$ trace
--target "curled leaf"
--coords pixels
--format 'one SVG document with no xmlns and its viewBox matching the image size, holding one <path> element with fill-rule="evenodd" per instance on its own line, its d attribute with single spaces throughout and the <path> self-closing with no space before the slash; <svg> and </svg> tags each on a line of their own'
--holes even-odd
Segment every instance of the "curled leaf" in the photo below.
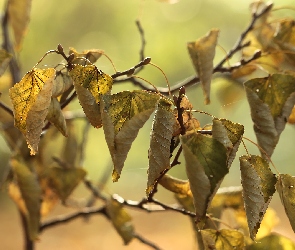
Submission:
<svg viewBox="0 0 295 250">
<path fill-rule="evenodd" d="M 170 168 L 170 146 L 173 132 L 173 128 L 175 124 L 175 118 L 171 107 L 172 103 L 166 99 L 160 99 L 157 108 L 154 118 L 151 135 L 150 142 L 150 146 L 148 154 L 149 158 L 148 179 L 146 193 L 148 196 L 155 184 L 156 180 L 160 177 L 162 172 L 166 169 Z"/>
<path fill-rule="evenodd" d="M 78 64 L 77 63 L 71 71 L 70 72 L 70 76 L 72 77 L 75 86 L 78 84 L 90 91 L 91 95 L 92 94 L 96 101 L 96 103 L 100 103 L 100 95 L 106 94 L 106 93 L 110 92 L 111 88 L 112 88 L 113 80 L 110 76 L 97 69 L 96 65 L 92 65 L 82 66 Z"/>
<path fill-rule="evenodd" d="M 85 50 L 80 53 L 75 50 L 74 48 L 70 47 L 69 51 L 69 55 L 74 54 L 74 58 L 72 62 L 71 63 L 75 64 L 86 65 L 89 63 L 85 60 L 86 59 L 93 64 L 104 54 L 104 51 L 99 49 L 95 49 Z M 85 58 L 84 61 L 83 58 Z"/>
<path fill-rule="evenodd" d="M 14 113 L 14 122 L 16 127 L 25 135 L 28 145 L 31 150 L 31 154 L 35 154 L 38 150 L 38 145 L 40 137 L 48 111 L 51 100 L 53 82 L 55 75 L 55 69 L 51 68 L 45 69 L 40 69 L 34 68 L 23 77 L 21 81 L 13 86 L 9 91 L 10 97 L 13 105 Z"/>
<path fill-rule="evenodd" d="M 210 104 L 210 92 L 211 80 L 213 69 L 213 60 L 215 56 L 215 48 L 217 44 L 217 40 L 219 32 L 219 29 L 212 29 L 207 35 L 201 38 L 194 42 L 189 42 L 187 46 L 189 53 L 194 65 L 196 71 L 199 77 L 202 84 L 203 90 L 205 97 L 205 104 Z"/>
<path fill-rule="evenodd" d="M 56 73 L 56 78 L 54 82 L 52 93 L 52 97 L 57 97 L 61 95 L 70 88 L 73 84 L 72 78 L 69 76 L 68 72 L 62 72 L 60 71 Z"/>
<path fill-rule="evenodd" d="M 244 201 L 248 224 L 251 239 L 255 239 L 257 233 L 264 215 L 273 195 L 275 191 L 276 177 L 271 171 L 266 160 L 265 160 L 259 156 L 252 155 L 250 156 L 240 156 L 241 179 L 243 188 L 243 195 Z"/>
<path fill-rule="evenodd" d="M 198 221 L 204 218 L 208 207 L 212 199 L 219 187 L 224 177 L 228 172 L 226 148 L 217 140 L 208 136 L 196 133 L 190 133 L 181 137 L 182 144 L 185 161 L 187 175 L 190 182 L 191 191 L 193 195 L 197 218 Z"/>
<path fill-rule="evenodd" d="M 190 187 L 189 182 L 188 180 L 184 180 L 178 179 L 167 174 L 165 174 L 159 181 L 159 182 L 163 187 L 172 192 L 177 194 L 186 195 L 191 195 Z"/>
<path fill-rule="evenodd" d="M 124 205 L 120 203 L 116 200 L 112 198 L 113 199 L 109 199 L 106 205 L 107 214 L 108 214 L 116 230 L 122 238 L 126 246 L 133 238 L 134 234 L 134 228 L 132 224 L 131 223 L 132 218 L 131 217 L 126 211 L 123 206 Z"/>
<path fill-rule="evenodd" d="M 56 98 L 52 98 L 51 101 L 46 119 L 52 123 L 64 136 L 67 136 L 67 130 L 65 118 L 61 109 L 61 108 L 60 104 Z"/>
<path fill-rule="evenodd" d="M 148 119 L 155 109 L 159 99 L 159 95 L 151 92 L 140 90 L 136 90 L 132 92 L 125 91 L 112 95 L 106 95 L 102 96 L 101 111 L 103 126 L 105 137 L 112 159 L 114 166 L 113 177 L 113 181 L 117 181 L 119 178 L 132 143 L 137 136 L 139 130 Z"/>
</svg>

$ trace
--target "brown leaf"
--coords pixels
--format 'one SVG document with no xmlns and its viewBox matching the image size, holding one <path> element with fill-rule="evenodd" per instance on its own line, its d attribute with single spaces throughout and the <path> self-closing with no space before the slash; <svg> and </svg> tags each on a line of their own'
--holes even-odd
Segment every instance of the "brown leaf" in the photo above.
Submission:
<svg viewBox="0 0 295 250">
<path fill-rule="evenodd" d="M 56 77 L 53 85 L 52 96 L 53 97 L 57 97 L 61 95 L 67 91 L 73 84 L 72 78 L 69 76 L 68 72 L 63 72 L 59 71 L 56 73 Z"/>
<path fill-rule="evenodd" d="M 169 100 L 165 99 L 160 99 L 154 118 L 151 135 L 150 142 L 150 146 L 148 155 L 149 159 L 148 178 L 146 193 L 147 197 L 153 189 L 157 179 L 160 177 L 162 172 L 166 169 L 170 168 L 170 146 L 173 132 L 173 128 L 175 124 L 175 119 L 172 108 L 171 109 L 172 104 Z"/>
<path fill-rule="evenodd" d="M 75 56 L 75 57 L 71 63 L 75 64 L 86 65 L 88 64 L 87 61 L 83 60 L 84 57 L 86 59 L 93 64 L 104 54 L 104 51 L 99 49 L 95 49 L 85 50 L 80 53 L 75 50 L 74 48 L 70 47 L 69 51 L 69 55 L 74 54 Z"/>
<path fill-rule="evenodd" d="M 217 40 L 219 32 L 219 29 L 212 29 L 207 35 L 201 38 L 194 42 L 189 42 L 187 46 L 189 53 L 194 65 L 196 71 L 199 77 L 202 84 L 203 90 L 205 97 L 205 104 L 210 104 L 210 92 L 211 80 L 213 69 L 213 60 L 215 56 L 215 48 L 217 44 Z"/>
</svg>

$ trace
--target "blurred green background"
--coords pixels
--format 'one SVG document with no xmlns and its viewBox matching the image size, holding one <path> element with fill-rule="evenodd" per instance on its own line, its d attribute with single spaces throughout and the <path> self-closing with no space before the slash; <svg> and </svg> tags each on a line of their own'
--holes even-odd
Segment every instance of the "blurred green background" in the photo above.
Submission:
<svg viewBox="0 0 295 250">
<path fill-rule="evenodd" d="M 220 28 L 220 34 L 218 44 L 227 51 L 232 47 L 250 20 L 249 4 L 253 1 L 247 0 L 240 1 L 226 0 L 181 0 L 175 4 L 169 4 L 154 0 L 130 0 L 122 1 L 96 0 L 80 1 L 41 0 L 32 2 L 31 21 L 20 54 L 21 65 L 23 74 L 32 68 L 45 52 L 56 47 L 60 43 L 66 50 L 71 46 L 79 51 L 92 48 L 103 49 L 115 64 L 118 70 L 122 71 L 131 67 L 139 61 L 139 51 L 141 47 L 140 36 L 134 21 L 139 19 L 144 30 L 146 41 L 145 56 L 152 57 L 152 62 L 160 66 L 167 76 L 171 85 L 195 74 L 194 70 L 187 52 L 186 43 L 206 34 L 212 28 Z M 86 223 L 81 218 L 69 224 L 50 229 L 41 234 L 37 249 L 150 249 L 134 240 L 126 248 L 109 222 L 97 214 Z M 189 219 L 179 214 L 170 212 L 150 214 L 131 210 L 137 232 L 156 243 L 163 249 L 194 249 L 195 245 Z M 194 86 L 187 88 L 187 94 L 196 109 L 206 111 L 218 117 L 222 117 L 245 125 L 245 136 L 255 141 L 249 109 L 243 90 L 239 88 L 227 88 L 220 79 L 214 79 L 212 87 L 211 105 L 204 106 L 202 92 L 200 87 Z M 151 119 L 141 130 L 129 154 L 119 182 L 113 184 L 110 179 L 105 190 L 109 193 L 118 193 L 127 199 L 140 200 L 145 194 L 148 161 L 147 156 Z M 4 190 L 0 195 L 0 249 L 22 249 L 22 234 L 16 209 Z M 91 129 L 86 152 L 85 167 L 91 180 L 97 181 L 107 169 L 111 169 L 110 156 L 104 139 L 103 130 Z M 273 161 L 280 172 L 295 175 L 293 154 L 295 146 L 294 126 L 287 125 L 273 156 Z M 271 203 L 280 216 L 281 222 L 275 229 L 281 233 L 295 240 L 294 235 L 283 211 L 277 194 Z M 147 66 L 140 75 L 157 86 L 165 86 L 164 76 L 153 67 Z M 223 186 L 240 185 L 239 163 L 235 159 L 229 175 L 224 179 Z M 10 151 L 2 138 L 0 138 L 0 167 L 5 165 Z M 106 58 L 101 58 L 96 64 L 98 68 L 109 74 L 115 73 L 110 63 Z M 156 198 L 166 203 L 174 203 L 173 195 L 160 188 Z M 60 57 L 52 55 L 46 58 L 40 65 L 54 66 L 60 61 Z M 186 178 L 183 164 L 172 169 L 170 173 L 179 178 Z M 131 84 L 124 83 L 115 86 L 113 92 L 136 89 Z M 273 13 L 275 17 L 294 16 L 294 10 L 281 10 Z M 88 194 L 83 187 L 79 187 L 72 196 L 82 198 Z M 67 212 L 72 210 L 58 206 L 48 217 Z M 294 0 L 276 0 L 275 6 L 294 5 Z M 215 62 L 218 62 L 226 53 L 217 47 Z M 202 125 L 210 122 L 210 118 L 196 113 Z M 232 101 L 221 97 L 230 90 L 236 98 Z M 248 151 L 253 154 L 259 154 L 256 147 L 247 143 Z M 81 109 L 77 101 L 70 105 L 70 109 Z M 238 155 L 246 154 L 241 146 Z M 0 6 L 3 11 L 4 1 L 0 0 Z M 79 126 L 82 130 L 82 121 Z"/>
</svg>

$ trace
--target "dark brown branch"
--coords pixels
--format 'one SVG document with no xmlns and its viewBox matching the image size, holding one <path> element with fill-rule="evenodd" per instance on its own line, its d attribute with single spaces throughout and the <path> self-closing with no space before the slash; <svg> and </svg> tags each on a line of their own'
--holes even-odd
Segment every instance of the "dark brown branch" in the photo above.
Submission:
<svg viewBox="0 0 295 250">
<path fill-rule="evenodd" d="M 145 47 L 146 43 L 144 32 L 144 31 L 139 20 L 136 20 L 136 25 L 138 29 L 141 39 L 141 48 L 139 53 L 140 55 L 140 60 L 143 61 L 145 57 L 144 54 Z"/>
<path fill-rule="evenodd" d="M 18 62 L 15 55 L 15 52 L 9 36 L 8 24 L 9 20 L 8 8 L 8 4 L 9 0 L 5 2 L 6 3 L 4 15 L 2 21 L 3 39 L 3 43 L 2 47 L 9 53 L 13 55 L 9 63 L 9 66 L 13 81 L 13 85 L 14 84 L 20 81 L 21 77 L 20 74 L 20 70 Z"/>
<path fill-rule="evenodd" d="M 20 214 L 21 221 L 24 237 L 24 250 L 34 250 L 35 246 L 34 248 L 34 241 L 31 240 L 29 234 L 28 226 L 26 217 L 23 214 L 19 209 L 19 216 Z"/>
<path fill-rule="evenodd" d="M 99 207 L 90 207 L 84 208 L 79 211 L 77 211 L 64 215 L 57 216 L 51 219 L 49 219 L 43 222 L 40 227 L 40 232 L 44 231 L 44 230 L 57 225 L 66 223 L 71 221 L 77 218 L 85 216 L 85 215 L 102 214 L 108 218 L 108 215 L 106 211 L 106 207 L 105 206 Z"/>
</svg>

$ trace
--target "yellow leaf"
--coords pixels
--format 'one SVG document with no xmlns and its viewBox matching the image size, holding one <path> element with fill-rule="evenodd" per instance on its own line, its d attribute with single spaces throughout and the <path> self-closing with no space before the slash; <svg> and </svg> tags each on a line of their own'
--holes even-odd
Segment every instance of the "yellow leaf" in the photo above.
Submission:
<svg viewBox="0 0 295 250">
<path fill-rule="evenodd" d="M 215 56 L 215 48 L 217 44 L 217 40 L 219 32 L 219 29 L 212 29 L 207 35 L 201 38 L 194 42 L 189 42 L 187 46 L 189 53 L 194 65 L 196 71 L 199 77 L 202 84 L 203 90 L 205 97 L 205 104 L 210 104 L 210 92 L 211 80 L 213 69 L 213 60 Z"/>
<path fill-rule="evenodd" d="M 134 90 L 133 92 L 125 91 L 112 95 L 102 95 L 101 110 L 103 126 L 106 141 L 108 145 L 114 166 L 113 177 L 113 181 L 117 181 L 119 178 L 132 143 L 137 136 L 139 130 L 148 119 L 155 109 L 160 97 L 158 94 L 142 90 Z"/>
<path fill-rule="evenodd" d="M 4 73 L 12 57 L 13 56 L 6 51 L 7 50 L 1 49 L 0 49 L 0 77 Z"/>
<path fill-rule="evenodd" d="M 134 228 L 132 224 L 131 223 L 132 218 L 131 217 L 126 211 L 124 208 L 123 204 L 120 203 L 116 200 L 112 198 L 110 199 L 109 199 L 106 205 L 107 214 L 108 214 L 116 230 L 122 238 L 126 246 L 132 239 L 134 235 Z"/>
<path fill-rule="evenodd" d="M 173 131 L 173 128 L 175 124 L 175 119 L 172 108 L 171 109 L 172 104 L 169 100 L 165 99 L 160 99 L 154 118 L 151 135 L 150 136 L 150 146 L 148 154 L 149 159 L 148 178 L 146 193 L 148 195 L 153 189 L 155 183 L 165 169 L 170 168 L 170 148 Z"/>
<path fill-rule="evenodd" d="M 27 221 L 28 230 L 29 234 L 31 240 L 37 240 L 39 232 L 40 217 L 41 195 L 41 190 L 38 182 L 37 177 L 33 172 L 31 172 L 29 168 L 17 159 L 12 159 L 10 163 L 16 178 L 16 184 L 10 184 L 10 195 L 19 207 L 21 211 L 24 215 Z"/>
<path fill-rule="evenodd" d="M 159 182 L 162 186 L 168 190 L 177 194 L 186 195 L 192 196 L 190 188 L 190 185 L 188 180 L 184 180 L 178 179 L 167 174 L 165 174 L 159 181 Z"/>
<path fill-rule="evenodd" d="M 112 77 L 108 75 L 97 69 L 96 65 L 91 65 L 83 66 L 76 64 L 70 72 L 70 76 L 71 76 L 75 84 L 79 84 L 85 88 L 88 89 L 95 99 L 97 104 L 98 103 L 100 102 L 100 95 L 103 95 L 109 93 L 112 87 L 113 81 Z"/>
<path fill-rule="evenodd" d="M 55 69 L 51 68 L 45 69 L 40 69 L 34 68 L 25 75 L 20 82 L 14 85 L 9 91 L 10 97 L 13 105 L 14 113 L 14 120 L 15 126 L 23 133 L 26 138 L 28 145 L 31 150 L 31 154 L 35 154 L 38 149 L 38 145 L 40 137 L 46 116 L 47 116 L 48 110 L 51 100 L 53 82 L 55 75 Z"/>
<path fill-rule="evenodd" d="M 12 26 L 14 32 L 15 42 L 16 48 L 19 49 L 23 38 L 26 32 L 28 24 L 30 20 L 31 0 L 9 0 L 8 2 L 8 6 L 9 20 Z"/>
<path fill-rule="evenodd" d="M 254 241 L 264 215 L 273 195 L 275 191 L 276 178 L 274 174 L 272 173 L 266 160 L 265 160 L 259 156 L 252 155 L 250 156 L 245 155 L 240 157 L 241 178 L 243 189 L 243 194 L 250 236 Z"/>
<path fill-rule="evenodd" d="M 74 84 L 78 99 L 80 103 L 87 118 L 92 126 L 96 128 L 100 128 L 102 125 L 102 120 L 100 110 L 100 104 L 95 102 L 96 101 L 92 94 L 78 83 L 74 82 Z"/>
<path fill-rule="evenodd" d="M 236 230 L 220 229 L 222 230 L 204 229 L 206 230 L 201 230 L 201 233 L 203 238 L 205 249 L 206 250 L 216 249 L 217 250 L 244 250 L 244 235 L 240 232 Z"/>
</svg>

